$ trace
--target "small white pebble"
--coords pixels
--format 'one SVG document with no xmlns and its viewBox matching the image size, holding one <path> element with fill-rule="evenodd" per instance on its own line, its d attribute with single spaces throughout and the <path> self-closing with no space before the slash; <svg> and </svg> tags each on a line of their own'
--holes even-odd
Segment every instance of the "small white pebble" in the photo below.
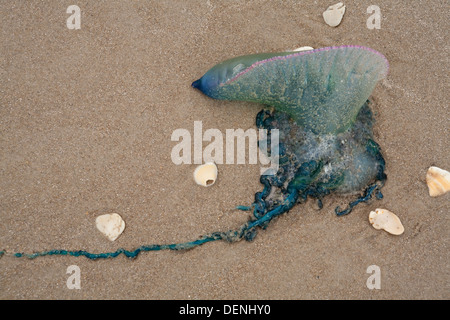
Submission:
<svg viewBox="0 0 450 320">
<path fill-rule="evenodd" d="M 117 239 L 123 231 L 125 227 L 125 223 L 121 217 L 121 216 L 116 213 L 111 214 L 107 214 L 101 215 L 96 218 L 96 225 L 97 229 L 105 235 L 109 240 L 113 241 Z"/>
</svg>

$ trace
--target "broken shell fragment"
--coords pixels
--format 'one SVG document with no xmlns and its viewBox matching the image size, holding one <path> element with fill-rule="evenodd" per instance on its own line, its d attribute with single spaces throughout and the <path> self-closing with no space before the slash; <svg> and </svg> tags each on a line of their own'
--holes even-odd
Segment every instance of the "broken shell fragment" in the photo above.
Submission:
<svg viewBox="0 0 450 320">
<path fill-rule="evenodd" d="M 216 182 L 218 172 L 217 167 L 214 162 L 209 162 L 204 164 L 197 167 L 194 172 L 194 179 L 197 184 L 207 187 L 212 185 Z"/>
<path fill-rule="evenodd" d="M 444 194 L 450 190 L 450 172 L 433 166 L 428 169 L 426 176 L 426 181 L 428 186 L 429 192 L 430 197 L 436 197 Z"/>
<path fill-rule="evenodd" d="M 97 229 L 105 235 L 109 240 L 113 241 L 117 239 L 123 231 L 125 227 L 125 223 L 121 217 L 121 216 L 116 213 L 111 214 L 106 214 L 96 217 L 96 225 Z"/>
<path fill-rule="evenodd" d="M 388 210 L 384 209 L 376 209 L 375 211 L 371 211 L 369 215 L 369 221 L 376 230 L 382 229 L 394 235 L 399 235 L 404 232 L 404 228 L 399 218 L 395 214 Z"/>
<path fill-rule="evenodd" d="M 336 4 L 328 7 L 326 11 L 323 12 L 323 16 L 324 20 L 329 26 L 334 27 L 338 26 L 341 22 L 344 14 L 345 12 L 345 5 L 341 2 L 340 2 Z"/>
<path fill-rule="evenodd" d="M 306 51 L 313 50 L 315 49 L 309 46 L 302 46 L 304 47 L 300 47 L 293 50 L 291 51 L 295 52 Z"/>
</svg>

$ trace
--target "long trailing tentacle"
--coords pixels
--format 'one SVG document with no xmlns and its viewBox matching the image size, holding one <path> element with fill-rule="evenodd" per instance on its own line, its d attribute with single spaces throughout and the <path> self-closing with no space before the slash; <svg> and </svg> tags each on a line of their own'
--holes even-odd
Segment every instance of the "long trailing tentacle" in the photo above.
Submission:
<svg viewBox="0 0 450 320">
<path fill-rule="evenodd" d="M 99 253 L 93 253 L 82 250 L 73 251 L 69 250 L 51 250 L 32 253 L 12 253 L 11 255 L 18 258 L 23 257 L 31 259 L 44 256 L 73 256 L 78 257 L 83 256 L 92 260 L 114 258 L 120 255 L 124 255 L 129 258 L 136 258 L 141 252 L 168 250 L 186 250 L 194 248 L 209 242 L 220 240 L 224 240 L 228 242 L 235 242 L 244 238 L 250 242 L 256 233 L 256 228 L 261 226 L 269 222 L 274 218 L 290 210 L 296 203 L 298 196 L 298 192 L 292 192 L 286 199 L 283 204 L 269 211 L 263 216 L 257 219 L 251 220 L 244 224 L 238 230 L 230 230 L 226 232 L 215 232 L 201 237 L 193 241 L 183 242 L 185 243 L 144 245 L 132 250 L 128 250 L 121 248 L 113 252 Z M 0 257 L 9 253 L 4 250 L 0 252 Z"/>
<path fill-rule="evenodd" d="M 256 234 L 258 227 L 265 228 L 272 219 L 280 215 L 289 211 L 295 204 L 298 198 L 298 192 L 296 188 L 292 187 L 285 195 L 285 200 L 281 203 L 266 205 L 266 199 L 270 194 L 273 185 L 278 185 L 282 182 L 276 180 L 276 176 L 268 176 L 262 175 L 259 180 L 264 186 L 263 190 L 255 194 L 255 202 L 250 207 L 242 206 L 238 206 L 237 209 L 244 210 L 249 210 L 254 209 L 253 216 L 250 220 L 237 229 L 224 232 L 214 232 L 203 236 L 195 240 L 181 243 L 144 245 L 131 250 L 121 248 L 113 252 L 99 253 L 94 253 L 82 250 L 62 250 L 58 249 L 31 253 L 22 253 L 18 252 L 10 254 L 5 251 L 0 251 L 0 257 L 4 255 L 11 255 L 17 257 L 25 257 L 31 259 L 44 256 L 83 256 L 92 260 L 114 258 L 118 256 L 123 255 L 129 258 L 134 258 L 143 252 L 167 250 L 188 250 L 206 243 L 221 240 L 229 242 L 235 242 L 244 239 L 248 241 L 252 241 Z M 268 114 L 264 111 L 257 115 L 257 125 L 260 126 L 260 121 Z M 265 123 L 265 127 L 269 127 L 269 123 Z"/>
<path fill-rule="evenodd" d="M 135 258 L 142 252 L 169 250 L 188 250 L 202 245 L 206 243 L 221 240 L 229 242 L 236 242 L 242 240 L 252 241 L 256 235 L 258 227 L 264 229 L 274 218 L 290 211 L 297 202 L 306 200 L 307 196 L 315 197 L 320 201 L 321 197 L 329 193 L 340 185 L 343 179 L 343 175 L 330 176 L 326 183 L 317 178 L 324 172 L 324 162 L 320 159 L 299 163 L 291 153 L 287 153 L 281 142 L 279 147 L 281 160 L 279 171 L 274 175 L 269 176 L 261 175 L 260 182 L 264 187 L 262 191 L 255 194 L 255 202 L 250 206 L 238 206 L 237 209 L 248 211 L 253 209 L 252 218 L 237 229 L 224 232 L 215 232 L 202 236 L 195 240 L 181 243 L 144 245 L 131 250 L 121 248 L 113 252 L 99 253 L 93 253 L 82 250 L 51 250 L 32 253 L 9 253 L 4 250 L 0 252 L 0 257 L 4 255 L 11 255 L 18 258 L 23 257 L 31 259 L 44 256 L 71 256 L 78 257 L 83 256 L 92 260 L 113 258 L 123 255 L 129 258 Z M 336 208 L 336 215 L 344 215 L 349 213 L 357 204 L 369 201 L 374 194 L 378 199 L 382 199 L 381 189 L 386 179 L 384 171 L 385 163 L 377 143 L 369 139 L 366 146 L 367 153 L 376 159 L 379 165 L 375 183 L 369 185 L 358 199 L 350 203 L 347 209 L 341 211 L 339 207 Z M 275 120 L 270 112 L 263 110 L 257 115 L 257 127 L 271 129 Z M 274 188 L 281 192 L 282 200 L 269 199 Z M 288 172 L 294 173 L 290 179 L 286 181 L 286 176 Z"/>
</svg>

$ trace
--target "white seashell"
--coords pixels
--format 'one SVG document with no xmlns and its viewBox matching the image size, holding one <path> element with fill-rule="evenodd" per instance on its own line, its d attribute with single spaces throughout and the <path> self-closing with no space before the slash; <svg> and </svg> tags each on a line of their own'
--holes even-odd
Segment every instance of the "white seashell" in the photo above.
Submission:
<svg viewBox="0 0 450 320">
<path fill-rule="evenodd" d="M 336 4 L 328 7 L 326 11 L 323 12 L 323 16 L 324 20 L 329 26 L 334 27 L 338 26 L 341 22 L 346 9 L 345 5 L 341 2 L 340 2 Z"/>
<path fill-rule="evenodd" d="M 374 211 L 371 211 L 369 215 L 369 221 L 376 230 L 382 229 L 390 233 L 395 235 L 399 235 L 404 232 L 404 228 L 399 218 L 395 214 L 388 210 L 384 209 L 379 209 L 379 208 Z"/>
<path fill-rule="evenodd" d="M 300 47 L 293 50 L 291 51 L 295 52 L 306 51 L 313 50 L 315 49 L 309 46 L 302 46 L 304 47 Z"/>
<path fill-rule="evenodd" d="M 197 167 L 194 172 L 194 179 L 197 184 L 207 187 L 212 185 L 216 182 L 218 172 L 217 167 L 214 162 L 209 162 L 204 164 Z"/>
<path fill-rule="evenodd" d="M 105 235 L 109 240 L 113 241 L 117 239 L 123 231 L 125 227 L 125 223 L 121 217 L 121 216 L 116 213 L 111 214 L 106 214 L 96 217 L 96 225 L 97 229 Z"/>
<path fill-rule="evenodd" d="M 450 172 L 433 166 L 428 169 L 426 176 L 426 180 L 428 187 L 430 196 L 435 197 L 439 196 L 444 194 L 450 190 Z"/>
</svg>

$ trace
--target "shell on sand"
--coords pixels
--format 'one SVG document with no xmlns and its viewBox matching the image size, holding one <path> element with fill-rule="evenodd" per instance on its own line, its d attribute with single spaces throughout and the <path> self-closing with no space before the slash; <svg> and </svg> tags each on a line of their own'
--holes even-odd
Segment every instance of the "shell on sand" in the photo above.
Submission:
<svg viewBox="0 0 450 320">
<path fill-rule="evenodd" d="M 404 228 L 399 218 L 395 214 L 388 210 L 384 209 L 379 209 L 379 208 L 374 211 L 371 211 L 369 215 L 369 221 L 375 229 L 382 229 L 394 235 L 399 235 L 404 232 Z"/>
<path fill-rule="evenodd" d="M 309 46 L 304 46 L 297 48 L 291 51 L 295 52 L 299 52 L 304 51 L 314 50 L 314 48 Z"/>
<path fill-rule="evenodd" d="M 342 2 L 340 2 L 336 4 L 328 7 L 326 11 L 323 12 L 323 16 L 324 20 L 329 26 L 334 27 L 338 26 L 341 22 L 345 12 L 346 7 L 345 6 Z"/>
<path fill-rule="evenodd" d="M 113 241 L 117 239 L 123 231 L 125 227 L 125 223 L 121 216 L 116 213 L 111 214 L 107 214 L 101 215 L 96 218 L 96 225 L 97 229 L 105 235 L 109 240 Z"/>
<path fill-rule="evenodd" d="M 209 162 L 202 165 L 198 166 L 194 172 L 194 179 L 197 184 L 207 187 L 212 185 L 216 182 L 218 172 L 217 167 L 214 162 Z"/>
<path fill-rule="evenodd" d="M 450 190 L 450 172 L 444 170 L 437 167 L 431 166 L 428 170 L 426 176 L 426 182 L 428 186 L 429 192 L 430 197 L 436 197 L 444 194 Z"/>
</svg>

